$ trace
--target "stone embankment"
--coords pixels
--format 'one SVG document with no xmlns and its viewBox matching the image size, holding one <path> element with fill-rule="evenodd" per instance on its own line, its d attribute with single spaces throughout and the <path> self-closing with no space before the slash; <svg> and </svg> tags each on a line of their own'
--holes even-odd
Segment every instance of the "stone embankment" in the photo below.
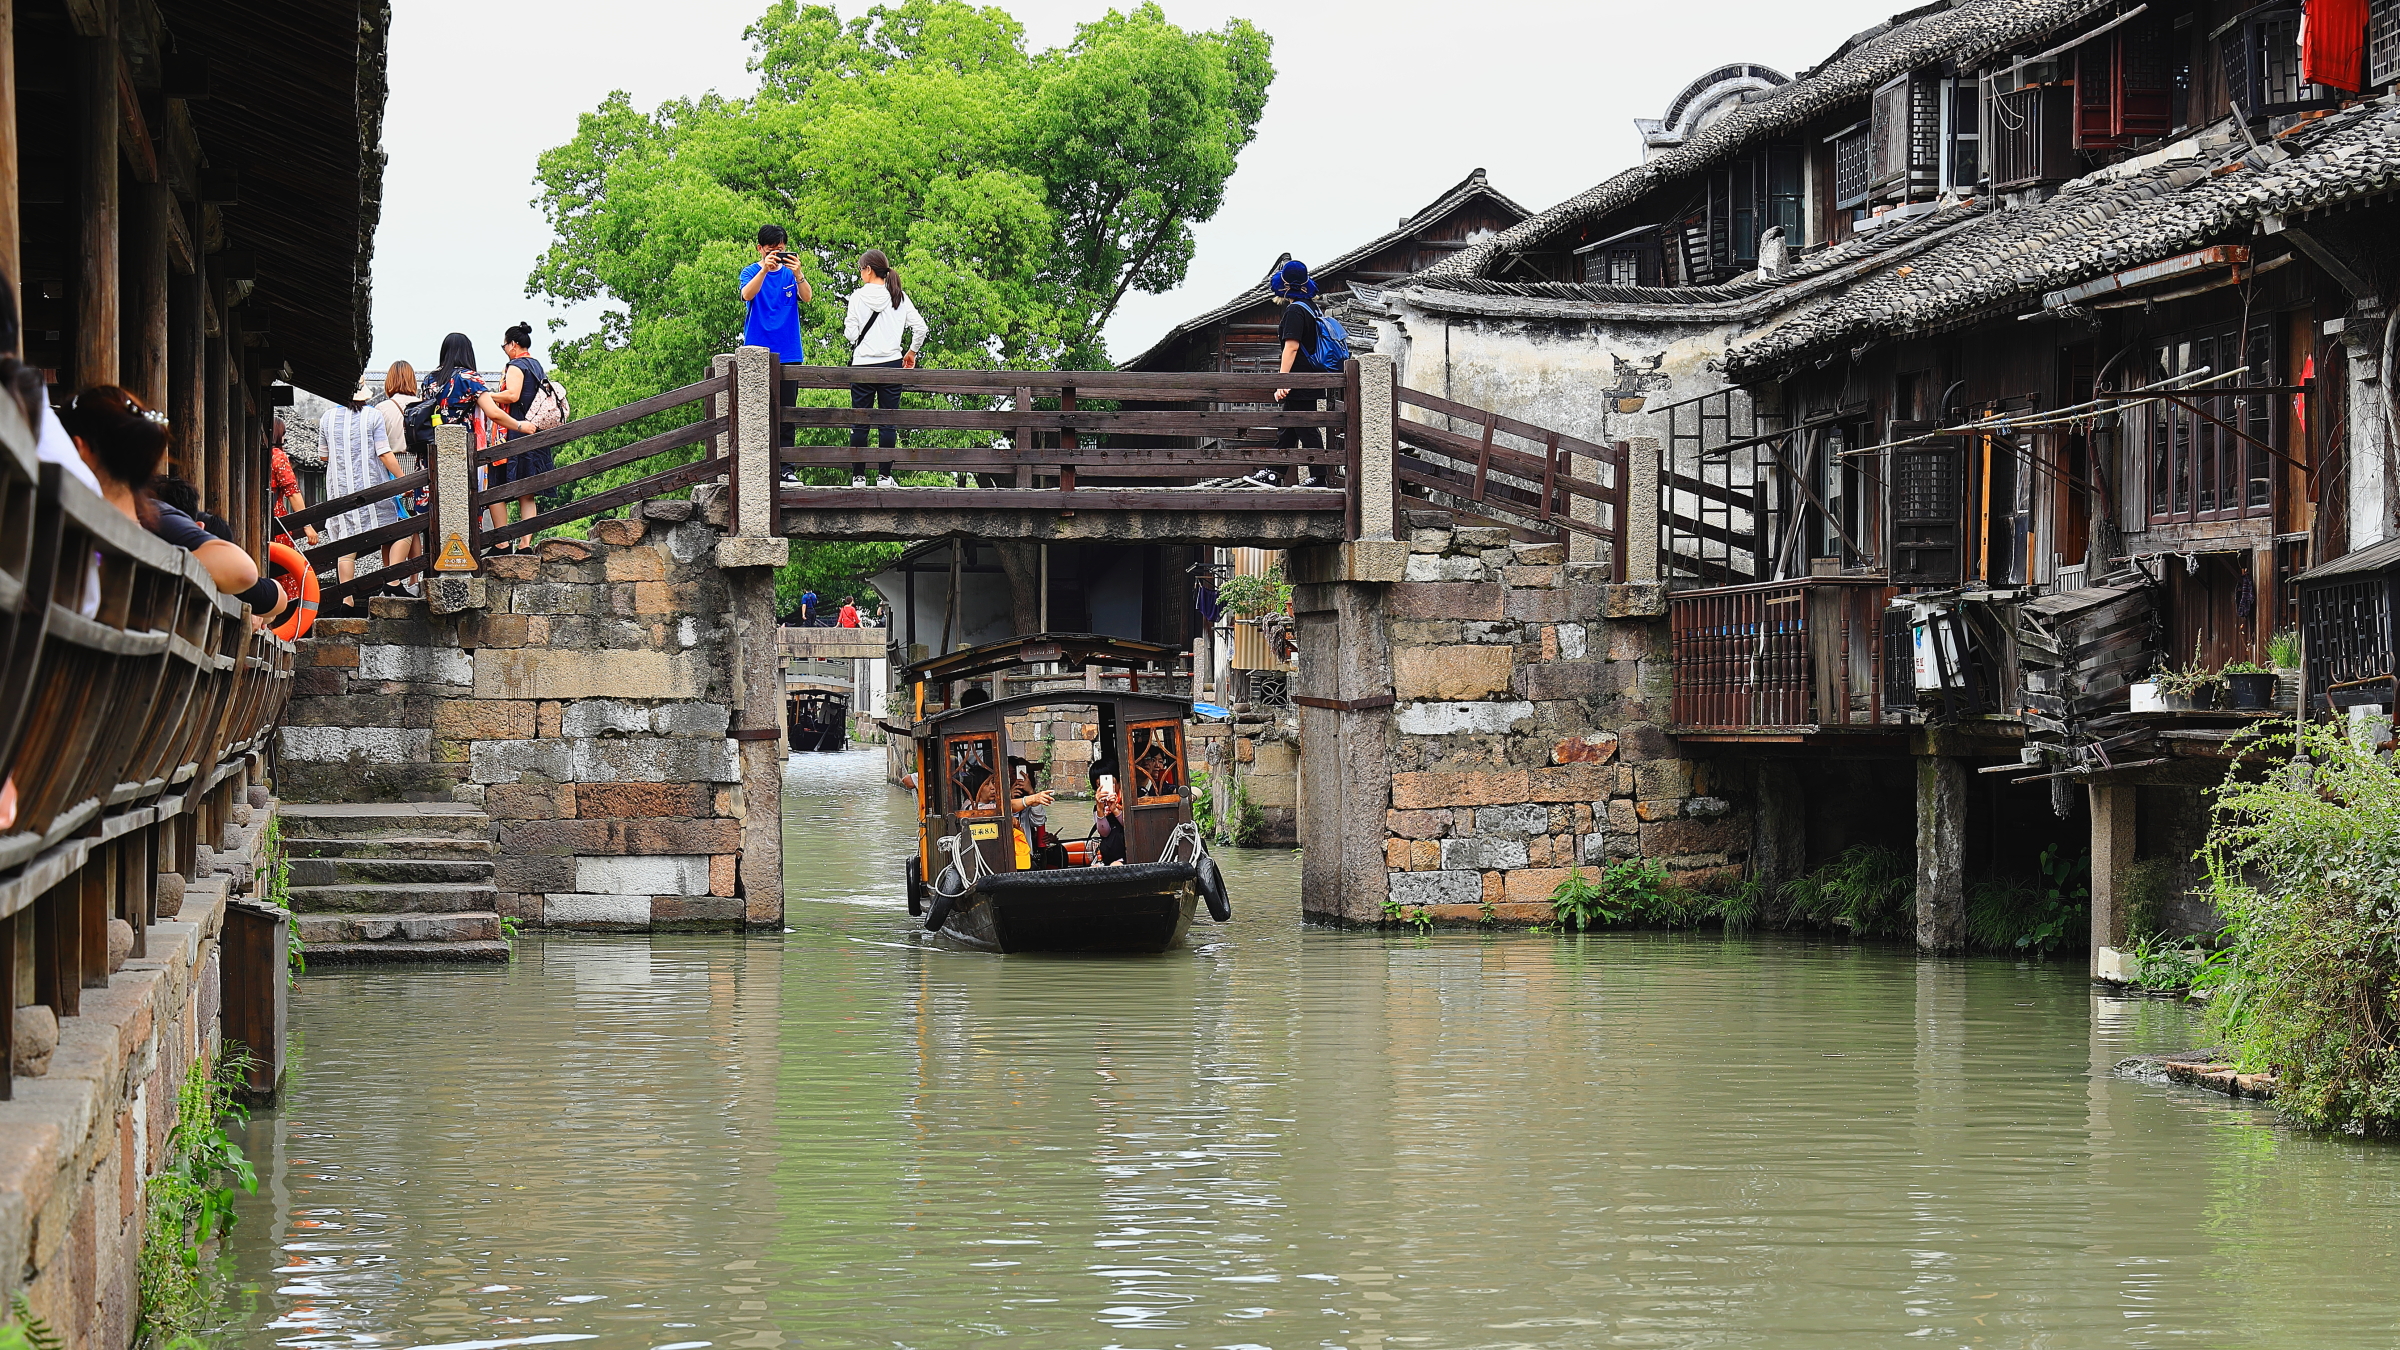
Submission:
<svg viewBox="0 0 2400 1350">
<path fill-rule="evenodd" d="M 130 929 L 111 938 L 106 979 L 85 978 L 76 1015 L 59 1022 L 44 1009 L 18 1009 L 13 1098 L 0 1102 L 0 1305 L 23 1295 L 26 1309 L 72 1347 L 131 1345 L 139 1310 L 140 1262 L 145 1229 L 144 1185 L 168 1164 L 168 1138 L 186 1076 L 222 1050 L 227 973 L 221 951 L 229 904 L 247 903 L 266 891 L 265 828 L 272 805 L 264 785 L 237 794 L 221 838 L 195 848 L 194 875 L 160 874 L 157 922 L 147 927 L 145 955 L 130 956 Z"/>
<path fill-rule="evenodd" d="M 2225 1093 L 2230 1096 L 2262 1100 L 2273 1099 L 2280 1085 L 2272 1073 L 2243 1073 L 2232 1063 L 2224 1062 L 2216 1050 L 2195 1050 L 2173 1055 L 2139 1055 L 2118 1062 L 2112 1069 L 2117 1075 L 2151 1081 L 2163 1081 Z"/>
<path fill-rule="evenodd" d="M 780 925 L 780 841 L 776 832 L 782 762 L 780 665 L 766 568 L 720 566 L 721 531 L 688 501 L 653 501 L 635 518 L 597 521 L 590 541 L 549 539 L 533 554 L 490 557 L 470 590 L 454 578 L 435 582 L 436 601 L 376 597 L 366 618 L 323 618 L 301 650 L 302 668 L 280 745 L 286 797 L 311 803 L 444 802 L 483 812 L 494 847 L 488 884 L 497 915 L 538 927 L 622 931 Z M 362 960 L 374 941 L 490 940 L 481 926 L 409 910 L 411 922 L 347 924 L 341 950 Z M 410 902 L 392 886 L 455 877 L 464 858 L 408 858 L 402 846 L 395 861 L 454 864 L 445 868 L 322 867 L 381 887 L 375 905 Z"/>
</svg>

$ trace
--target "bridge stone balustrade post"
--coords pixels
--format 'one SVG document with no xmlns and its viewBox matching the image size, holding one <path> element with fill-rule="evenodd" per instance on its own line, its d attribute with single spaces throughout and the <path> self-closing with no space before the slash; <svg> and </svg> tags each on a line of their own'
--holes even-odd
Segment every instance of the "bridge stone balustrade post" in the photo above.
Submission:
<svg viewBox="0 0 2400 1350">
<path fill-rule="evenodd" d="M 780 794 L 784 761 L 784 682 L 776 608 L 775 569 L 789 562 L 789 540 L 777 531 L 777 424 L 779 361 L 768 348 L 749 346 L 715 360 L 714 373 L 731 374 L 731 388 L 717 399 L 718 414 L 729 417 L 729 429 L 718 441 L 720 453 L 730 455 L 728 482 L 733 498 L 729 533 L 717 542 L 717 561 L 729 581 L 737 642 L 740 710 L 735 731 L 745 807 L 741 828 L 740 879 L 747 923 L 754 927 L 780 926 L 783 918 Z"/>
<path fill-rule="evenodd" d="M 478 484 L 473 464 L 473 444 L 466 425 L 446 423 L 435 428 L 430 477 L 432 529 L 427 545 L 432 558 L 426 589 L 430 610 L 445 615 L 482 607 L 486 599 L 477 554 L 480 543 L 479 512 L 473 502 Z"/>
<path fill-rule="evenodd" d="M 1360 368 L 1359 449 L 1359 533 L 1362 540 L 1395 540 L 1397 536 L 1395 467 L 1396 447 L 1394 420 L 1395 412 L 1396 362 L 1387 354 L 1367 354 L 1358 358 Z"/>
<path fill-rule="evenodd" d="M 1611 578 L 1619 582 L 1655 583 L 1659 578 L 1659 550 L 1660 468 L 1659 443 L 1656 437 L 1633 437 L 1622 442 L 1627 451 L 1624 469 L 1626 485 L 1625 518 L 1621 524 L 1625 534 L 1626 576 Z"/>
</svg>

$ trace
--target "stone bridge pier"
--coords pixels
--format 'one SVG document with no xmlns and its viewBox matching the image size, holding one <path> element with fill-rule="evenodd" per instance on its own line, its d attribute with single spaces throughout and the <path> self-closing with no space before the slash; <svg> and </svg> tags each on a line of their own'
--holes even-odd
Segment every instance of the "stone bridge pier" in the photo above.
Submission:
<svg viewBox="0 0 2400 1350">
<path fill-rule="evenodd" d="M 300 648 L 298 684 L 279 743 L 279 781 L 289 803 L 337 803 L 358 816 L 390 815 L 389 838 L 323 865 L 326 903 L 348 906 L 355 959 L 374 959 L 374 939 L 444 938 L 440 905 L 456 906 L 455 887 L 485 885 L 497 913 L 533 927 L 609 930 L 777 928 L 783 921 L 779 790 L 785 758 L 773 571 L 789 544 L 734 530 L 723 487 L 706 486 L 692 499 L 641 502 L 627 517 L 594 521 L 589 540 L 550 539 L 530 553 L 486 556 L 478 573 L 434 576 L 425 599 L 374 597 L 367 618 L 324 617 Z M 453 849 L 406 851 L 433 823 L 449 836 L 481 832 L 490 842 L 488 882 Z"/>
<path fill-rule="evenodd" d="M 1659 584 L 1612 582 L 1607 562 L 1568 562 L 1564 544 L 1515 542 L 1505 529 L 1457 525 L 1446 512 L 1409 512 L 1397 538 L 1295 553 L 1292 566 L 1300 653 L 1302 909 L 1310 920 L 1358 924 L 1415 914 L 1450 923 L 1547 921 L 1550 894 L 1572 869 L 1637 855 L 1658 860 L 1677 884 L 1704 888 L 1732 883 L 1750 860 L 1754 789 L 1741 765 L 1685 758 L 1668 734 L 1671 688 L 1665 594 Z"/>
</svg>

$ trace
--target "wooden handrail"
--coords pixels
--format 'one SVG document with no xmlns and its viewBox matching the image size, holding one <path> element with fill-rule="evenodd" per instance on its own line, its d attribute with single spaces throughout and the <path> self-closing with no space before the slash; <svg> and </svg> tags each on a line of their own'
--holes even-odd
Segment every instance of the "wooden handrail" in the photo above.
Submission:
<svg viewBox="0 0 2400 1350">
<path fill-rule="evenodd" d="M 1403 386 L 1394 391 L 1397 402 L 1479 425 L 1488 424 L 1500 431 L 1541 443 L 1555 436 L 1561 447 L 1578 456 L 1598 459 L 1613 464 L 1622 464 L 1622 452 L 1615 446 L 1592 442 L 1531 423 L 1508 417 Z"/>
</svg>

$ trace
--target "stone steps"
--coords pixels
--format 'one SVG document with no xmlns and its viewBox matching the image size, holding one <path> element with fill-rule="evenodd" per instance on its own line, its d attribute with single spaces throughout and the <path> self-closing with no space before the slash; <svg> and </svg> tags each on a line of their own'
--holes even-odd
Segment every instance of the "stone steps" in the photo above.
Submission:
<svg viewBox="0 0 2400 1350">
<path fill-rule="evenodd" d="M 294 889 L 362 885 L 491 884 L 496 866 L 490 859 L 426 859 L 389 855 L 378 857 L 327 857 L 291 858 L 289 865 L 289 883 Z"/>
<path fill-rule="evenodd" d="M 372 858 L 426 861 L 470 861 L 490 859 L 497 855 L 497 845 L 489 839 L 466 839 L 437 836 L 408 836 L 386 837 L 345 836 L 330 838 L 287 838 L 283 841 L 287 856 L 293 859 L 347 858 Z"/>
<path fill-rule="evenodd" d="M 510 949 L 503 936 L 494 881 L 496 848 L 490 817 L 473 806 L 435 802 L 290 805 L 283 811 L 282 828 L 290 861 L 289 899 L 308 963 L 316 965 L 386 962 L 507 961 Z"/>
<path fill-rule="evenodd" d="M 434 837 L 467 840 L 488 840 L 491 836 L 491 820 L 476 806 L 443 802 L 365 803 L 287 804 L 282 807 L 283 833 L 288 837 L 322 840 L 340 837 Z"/>
<path fill-rule="evenodd" d="M 481 882 L 370 883 L 291 887 L 289 894 L 293 914 L 299 916 L 334 914 L 461 913 L 475 911 L 497 911 L 497 892 L 488 880 Z"/>
<path fill-rule="evenodd" d="M 496 911 L 477 912 L 345 914 L 312 914 L 296 916 L 310 963 L 320 960 L 320 944 L 328 947 L 392 943 L 454 943 L 500 941 L 502 934 Z"/>
<path fill-rule="evenodd" d="M 306 955 L 312 965 L 395 963 L 505 963 L 510 959 L 511 949 L 507 941 L 431 941 L 386 940 L 373 942 L 311 944 Z"/>
</svg>

